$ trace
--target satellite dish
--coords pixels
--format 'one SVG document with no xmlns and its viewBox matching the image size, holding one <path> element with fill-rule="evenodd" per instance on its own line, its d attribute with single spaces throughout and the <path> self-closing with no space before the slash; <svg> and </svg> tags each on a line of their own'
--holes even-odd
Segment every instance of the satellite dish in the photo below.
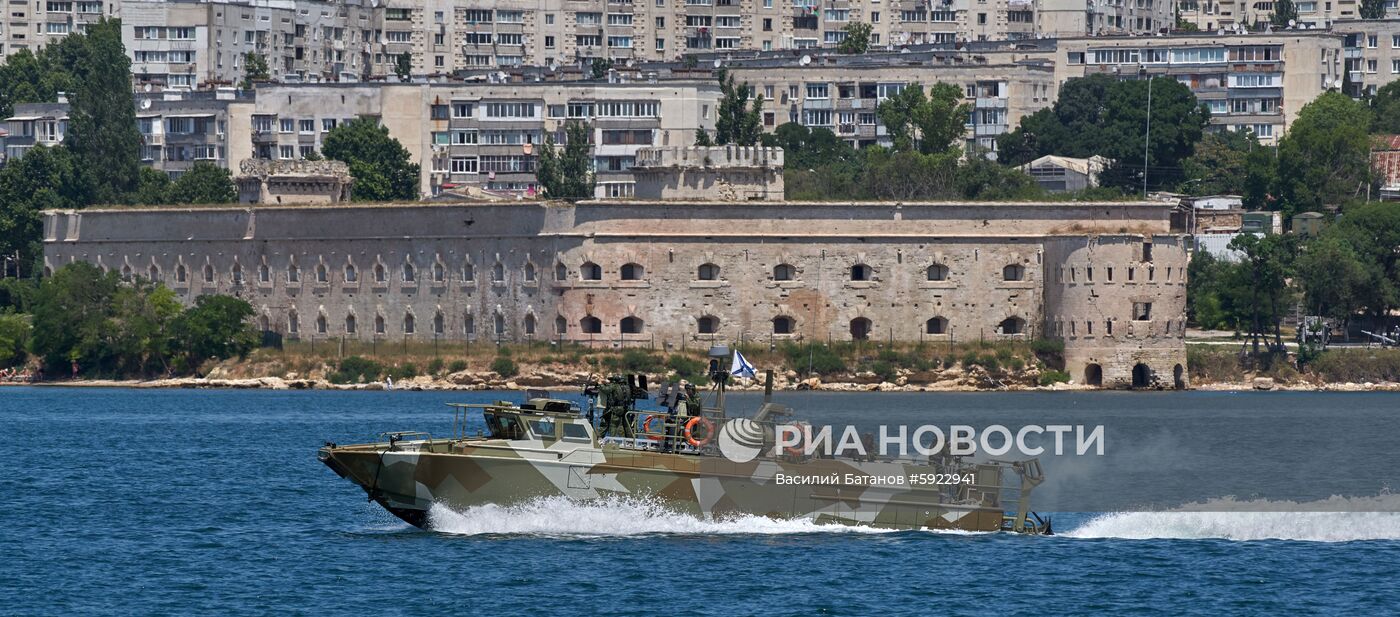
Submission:
<svg viewBox="0 0 1400 617">
<path fill-rule="evenodd" d="M 143 87 L 145 92 L 151 92 L 153 88 L 151 83 L 146 83 Z M 143 101 L 144 108 L 149 106 L 150 101 L 148 100 Z"/>
<path fill-rule="evenodd" d="M 716 58 L 713 62 L 713 66 L 716 68 L 720 68 L 722 64 L 722 62 L 720 59 Z"/>
<path fill-rule="evenodd" d="M 152 104 L 151 100 L 147 99 L 142 99 L 140 103 L 141 109 L 145 110 L 151 108 Z M 146 91 L 149 92 L 150 90 L 150 84 L 146 84 Z"/>
<path fill-rule="evenodd" d="M 558 66 L 557 63 L 551 63 L 548 67 L 549 71 L 554 72 L 558 70 Z"/>
<path fill-rule="evenodd" d="M 1290 19 L 1288 23 L 1289 27 L 1294 27 L 1297 23 L 1295 19 Z"/>
<path fill-rule="evenodd" d="M 1222 28 L 1217 30 L 1217 35 L 1219 36 L 1223 36 L 1225 33 L 1224 29 Z"/>
<path fill-rule="evenodd" d="M 523 154 L 528 155 L 532 154 L 533 148 L 533 144 L 527 142 L 522 145 Z"/>
<path fill-rule="evenodd" d="M 630 68 L 634 66 L 634 60 L 630 58 L 626 61 L 625 65 Z"/>
<path fill-rule="evenodd" d="M 799 64 L 805 66 L 811 63 L 812 59 L 810 55 L 804 55 L 799 59 Z"/>
</svg>

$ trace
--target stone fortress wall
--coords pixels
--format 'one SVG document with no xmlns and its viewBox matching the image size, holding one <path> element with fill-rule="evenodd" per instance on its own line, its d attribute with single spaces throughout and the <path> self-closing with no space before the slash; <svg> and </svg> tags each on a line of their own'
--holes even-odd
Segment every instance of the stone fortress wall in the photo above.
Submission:
<svg viewBox="0 0 1400 617">
<path fill-rule="evenodd" d="M 46 267 L 82 260 L 128 275 L 156 279 L 175 289 L 187 303 L 208 292 L 238 295 L 255 305 L 260 326 L 291 338 L 486 341 L 560 340 L 612 346 L 704 346 L 716 342 L 848 341 L 854 339 L 937 342 L 1046 337 L 1065 340 L 1068 368 L 1076 381 L 1131 384 L 1137 364 L 1140 380 L 1170 383 L 1184 362 L 1185 248 L 1169 226 L 1170 203 L 722 203 L 619 201 L 570 204 L 262 206 L 246 208 L 120 209 L 46 212 Z"/>
</svg>

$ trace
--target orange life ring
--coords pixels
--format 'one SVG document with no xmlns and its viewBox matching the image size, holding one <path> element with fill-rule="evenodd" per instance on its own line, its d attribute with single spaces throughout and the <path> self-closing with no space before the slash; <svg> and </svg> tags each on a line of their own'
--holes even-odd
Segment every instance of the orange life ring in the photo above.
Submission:
<svg viewBox="0 0 1400 617">
<path fill-rule="evenodd" d="M 706 418 L 696 416 L 688 421 L 684 428 L 684 432 L 687 442 L 694 447 L 701 447 L 709 443 L 713 439 L 715 432 L 715 427 L 714 422 Z M 698 425 L 704 427 L 703 438 L 700 439 L 695 438 L 693 429 Z"/>
<path fill-rule="evenodd" d="M 643 422 L 643 431 L 644 437 L 653 441 L 660 441 L 663 437 L 659 434 L 653 434 L 652 427 L 653 420 L 661 420 L 663 430 L 664 429 L 666 420 L 664 415 L 658 414 L 652 414 Z"/>
</svg>

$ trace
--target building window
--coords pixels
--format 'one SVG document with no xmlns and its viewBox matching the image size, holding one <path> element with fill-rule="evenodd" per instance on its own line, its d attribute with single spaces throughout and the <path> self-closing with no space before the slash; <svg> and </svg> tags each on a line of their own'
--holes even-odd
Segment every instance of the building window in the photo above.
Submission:
<svg viewBox="0 0 1400 617">
<path fill-rule="evenodd" d="M 774 267 L 773 274 L 773 279 L 776 281 L 791 281 L 797 279 L 797 273 L 795 267 L 789 264 L 783 263 Z"/>
<path fill-rule="evenodd" d="M 602 269 L 598 264 L 591 262 L 585 262 L 580 268 L 580 276 L 581 280 L 590 281 L 598 281 L 602 280 Z"/>
<path fill-rule="evenodd" d="M 204 278 L 204 283 L 215 283 L 215 277 L 214 268 L 210 265 L 206 265 L 203 272 Z"/>
<path fill-rule="evenodd" d="M 386 321 L 382 315 L 376 314 L 374 321 L 374 332 L 378 335 L 383 335 L 387 334 L 387 328 Z"/>
<path fill-rule="evenodd" d="M 872 322 L 867 318 L 859 317 L 854 319 L 850 323 L 849 330 L 853 340 L 867 340 L 871 334 L 872 328 Z"/>
<path fill-rule="evenodd" d="M 440 262 L 435 262 L 433 268 L 433 280 L 436 282 L 444 282 L 446 277 L 445 272 L 445 266 Z"/>
<path fill-rule="evenodd" d="M 1025 326 L 1025 321 L 1018 317 L 1009 317 L 1000 322 L 997 328 L 997 333 L 1004 335 L 1015 335 L 1023 333 Z"/>
<path fill-rule="evenodd" d="M 620 271 L 620 276 L 621 280 L 630 281 L 638 281 L 644 279 L 644 269 L 640 264 L 632 263 L 628 263 L 623 265 Z"/>
<path fill-rule="evenodd" d="M 591 315 L 585 317 L 580 320 L 580 329 L 583 334 L 601 334 L 602 330 L 602 323 L 600 319 Z"/>
<path fill-rule="evenodd" d="M 177 266 L 176 271 L 176 283 L 185 283 L 187 279 L 187 275 L 185 267 L 183 264 Z"/>
<path fill-rule="evenodd" d="M 352 264 L 347 264 L 344 269 L 344 281 L 347 283 L 354 283 L 358 281 L 358 275 L 356 267 Z"/>
<path fill-rule="evenodd" d="M 850 269 L 850 281 L 870 281 L 874 272 L 870 266 L 863 264 L 855 264 Z"/>
<path fill-rule="evenodd" d="M 373 280 L 377 283 L 383 283 L 387 282 L 387 274 L 386 270 L 382 264 L 376 263 L 372 269 Z"/>
<path fill-rule="evenodd" d="M 1023 280 L 1025 274 L 1024 267 L 1019 264 L 1011 264 L 1003 267 L 1003 281 L 1019 281 Z"/>
<path fill-rule="evenodd" d="M 719 318 L 707 315 L 700 317 L 697 321 L 697 332 L 700 334 L 717 334 L 719 329 Z"/>
<path fill-rule="evenodd" d="M 926 334 L 935 335 L 939 335 L 946 334 L 948 330 L 948 323 L 946 319 L 942 317 L 934 317 L 926 321 L 925 328 Z"/>
<path fill-rule="evenodd" d="M 355 335 L 357 325 L 354 313 L 346 315 L 345 320 L 345 333 Z"/>
<path fill-rule="evenodd" d="M 405 313 L 403 321 L 403 330 L 404 334 L 415 334 L 416 322 L 414 315 L 411 313 Z"/>
<path fill-rule="evenodd" d="M 697 279 L 704 281 L 712 281 L 720 279 L 720 267 L 712 263 L 705 263 L 698 267 L 697 272 Z"/>
<path fill-rule="evenodd" d="M 795 320 L 788 316 L 777 316 L 772 321 L 772 333 L 776 335 L 786 335 L 795 333 Z"/>
<path fill-rule="evenodd" d="M 945 281 L 948 277 L 948 268 L 941 264 L 931 264 L 926 270 L 926 277 L 928 281 Z"/>
<path fill-rule="evenodd" d="M 619 325 L 621 334 L 643 334 L 644 323 L 642 319 L 634 316 L 630 316 L 622 319 Z"/>
<path fill-rule="evenodd" d="M 402 270 L 403 282 L 415 282 L 416 278 L 416 268 L 410 263 L 404 263 Z"/>
<path fill-rule="evenodd" d="M 1151 313 L 1152 303 L 1148 302 L 1135 302 L 1133 305 L 1133 320 L 1138 321 L 1147 321 L 1151 319 Z"/>
</svg>

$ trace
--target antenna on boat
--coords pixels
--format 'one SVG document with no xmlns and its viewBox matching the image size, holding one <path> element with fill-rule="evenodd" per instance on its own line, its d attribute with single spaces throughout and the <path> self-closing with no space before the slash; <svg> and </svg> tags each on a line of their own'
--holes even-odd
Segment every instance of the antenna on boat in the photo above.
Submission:
<svg viewBox="0 0 1400 617">
<path fill-rule="evenodd" d="M 720 419 L 726 417 L 725 410 L 725 395 L 726 385 L 730 375 L 724 363 L 730 356 L 730 348 L 725 345 L 712 345 L 707 354 L 709 361 L 709 377 L 713 384 L 716 394 L 715 408 Z"/>
</svg>

